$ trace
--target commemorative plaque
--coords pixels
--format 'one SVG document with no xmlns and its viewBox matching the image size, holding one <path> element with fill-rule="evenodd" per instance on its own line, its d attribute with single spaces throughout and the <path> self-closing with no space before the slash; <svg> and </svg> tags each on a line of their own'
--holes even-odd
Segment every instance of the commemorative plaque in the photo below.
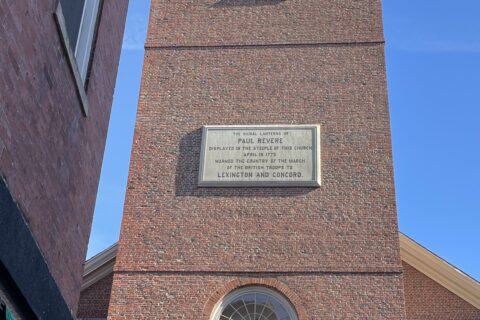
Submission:
<svg viewBox="0 0 480 320">
<path fill-rule="evenodd" d="M 199 186 L 205 187 L 320 187 L 320 125 L 259 125 L 257 126 L 203 126 L 199 179 Z"/>
</svg>

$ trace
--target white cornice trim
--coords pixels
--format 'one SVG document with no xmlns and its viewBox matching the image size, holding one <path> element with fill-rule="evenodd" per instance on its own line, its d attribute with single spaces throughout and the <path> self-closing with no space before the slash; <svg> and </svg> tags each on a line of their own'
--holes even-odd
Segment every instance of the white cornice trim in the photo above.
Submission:
<svg viewBox="0 0 480 320">
<path fill-rule="evenodd" d="M 118 243 L 116 243 L 108 248 L 86 261 L 84 271 L 83 278 L 83 282 L 81 287 L 81 291 L 86 289 L 101 279 L 113 272 L 118 246 Z"/>
<path fill-rule="evenodd" d="M 480 309 L 480 283 L 470 277 L 417 243 L 405 235 L 400 232 L 400 249 L 401 259 L 406 263 L 455 294 L 459 297 L 471 304 L 478 309 Z"/>
<path fill-rule="evenodd" d="M 403 261 L 469 303 L 480 310 L 480 283 L 476 281 L 464 273 L 437 256 L 402 233 L 399 233 L 400 243 L 400 254 Z M 117 242 L 115 244 L 88 260 L 85 265 L 85 269 L 83 278 L 82 291 L 89 287 L 104 277 L 113 272 L 118 246 Z"/>
</svg>

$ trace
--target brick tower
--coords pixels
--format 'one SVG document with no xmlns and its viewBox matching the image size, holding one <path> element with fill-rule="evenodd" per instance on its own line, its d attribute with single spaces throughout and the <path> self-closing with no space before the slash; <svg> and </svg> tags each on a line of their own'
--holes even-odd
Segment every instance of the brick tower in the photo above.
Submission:
<svg viewBox="0 0 480 320">
<path fill-rule="evenodd" d="M 242 319 L 241 313 L 260 319 L 404 319 L 404 302 L 395 201 L 380 0 L 179 0 L 175 1 L 155 0 L 152 4 L 129 180 L 109 311 L 109 319 L 188 319 L 197 320 Z M 207 125 L 267 125 L 317 124 L 321 125 L 321 187 L 199 187 L 198 180 L 203 127 Z"/>
</svg>

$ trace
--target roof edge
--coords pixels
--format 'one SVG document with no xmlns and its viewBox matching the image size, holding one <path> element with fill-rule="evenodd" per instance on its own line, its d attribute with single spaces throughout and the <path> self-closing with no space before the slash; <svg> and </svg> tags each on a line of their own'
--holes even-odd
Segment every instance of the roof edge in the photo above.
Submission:
<svg viewBox="0 0 480 320">
<path fill-rule="evenodd" d="M 478 309 L 480 309 L 480 283 L 433 253 L 404 234 L 399 232 L 401 260 L 408 264 L 420 272 Z M 115 244 L 86 261 L 81 289 L 83 291 L 109 274 L 113 272 L 118 248 L 118 243 Z"/>
<path fill-rule="evenodd" d="M 112 272 L 115 264 L 116 256 L 118 248 L 118 242 L 108 248 L 99 253 L 86 261 L 84 269 L 83 282 L 81 287 L 81 291 L 83 291 L 103 278 Z"/>
<path fill-rule="evenodd" d="M 400 253 L 402 261 L 408 264 L 420 272 L 478 309 L 480 309 L 480 283 L 447 262 L 402 233 L 399 233 L 400 243 Z"/>
</svg>

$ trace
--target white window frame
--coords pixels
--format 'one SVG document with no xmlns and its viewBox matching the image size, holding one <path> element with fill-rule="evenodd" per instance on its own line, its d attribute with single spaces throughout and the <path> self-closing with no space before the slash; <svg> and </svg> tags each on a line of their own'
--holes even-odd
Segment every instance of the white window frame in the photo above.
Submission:
<svg viewBox="0 0 480 320">
<path fill-rule="evenodd" d="M 289 316 L 292 320 L 299 320 L 294 307 L 290 301 L 280 293 L 272 289 L 266 287 L 258 286 L 249 286 L 234 290 L 221 299 L 215 306 L 211 315 L 210 320 L 219 320 L 222 313 L 225 308 L 231 303 L 241 296 L 245 294 L 260 293 L 272 296 L 280 302 L 287 312 Z"/>
<path fill-rule="evenodd" d="M 90 61 L 91 53 L 93 47 L 96 29 L 98 23 L 100 6 L 103 0 L 86 0 L 83 11 L 79 29 L 79 33 L 76 40 L 75 53 L 70 45 L 65 19 L 62 9 L 61 2 L 58 0 L 56 10 L 54 14 L 59 32 L 67 57 L 74 80 L 76 86 L 76 90 L 81 103 L 83 113 L 85 117 L 88 116 L 88 100 L 85 88 Z"/>
<path fill-rule="evenodd" d="M 86 0 L 85 2 L 82 16 L 77 40 L 75 48 L 75 57 L 81 78 L 83 83 L 85 83 L 87 75 L 90 60 L 91 52 L 93 45 L 95 33 L 96 26 L 100 4 L 100 0 Z"/>
</svg>

